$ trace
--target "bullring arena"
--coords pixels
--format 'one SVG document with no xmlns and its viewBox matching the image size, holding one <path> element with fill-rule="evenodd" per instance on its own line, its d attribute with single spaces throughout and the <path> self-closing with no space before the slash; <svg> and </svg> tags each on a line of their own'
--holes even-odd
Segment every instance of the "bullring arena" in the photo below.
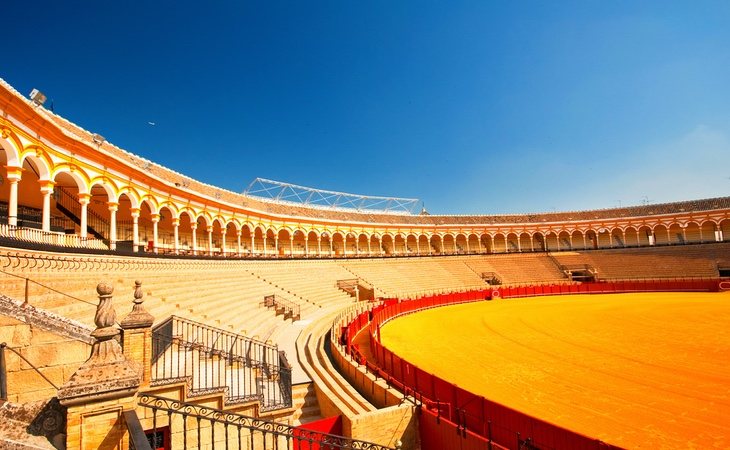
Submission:
<svg viewBox="0 0 730 450">
<path fill-rule="evenodd" d="M 200 182 L 120 148 L 44 108 L 41 101 L 26 98 L 2 80 L 0 84 L 0 160 L 4 168 L 0 194 L 0 443 L 11 448 L 210 448 L 501 449 L 727 448 L 730 441 L 727 418 L 728 289 L 730 284 L 730 196 L 598 210 L 505 215 L 427 215 L 405 210 L 309 204 L 228 191 Z"/>
</svg>

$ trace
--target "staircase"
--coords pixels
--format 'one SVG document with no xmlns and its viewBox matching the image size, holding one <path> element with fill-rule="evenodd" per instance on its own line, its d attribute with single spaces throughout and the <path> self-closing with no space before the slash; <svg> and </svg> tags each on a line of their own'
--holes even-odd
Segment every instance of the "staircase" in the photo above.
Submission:
<svg viewBox="0 0 730 450">
<path fill-rule="evenodd" d="M 292 404 L 291 369 L 283 354 L 276 346 L 176 316 L 172 316 L 153 329 L 152 356 L 152 387 L 173 383 L 186 382 L 187 396 L 196 397 L 223 392 L 227 404 L 232 404 L 259 401 L 261 412 L 290 408 Z"/>
<path fill-rule="evenodd" d="M 59 187 L 54 190 L 54 194 L 56 201 L 56 207 L 61 212 L 80 228 L 81 224 L 81 207 L 77 200 L 64 188 Z M 108 242 L 109 237 L 107 232 L 110 228 L 109 222 L 91 210 L 87 209 L 87 231 L 97 239 Z"/>
</svg>

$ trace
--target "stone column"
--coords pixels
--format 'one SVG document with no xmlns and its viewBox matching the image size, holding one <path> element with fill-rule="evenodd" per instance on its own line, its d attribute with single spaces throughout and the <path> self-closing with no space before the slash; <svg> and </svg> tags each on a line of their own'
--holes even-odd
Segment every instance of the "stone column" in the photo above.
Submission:
<svg viewBox="0 0 730 450">
<path fill-rule="evenodd" d="M 154 319 L 152 315 L 147 312 L 143 305 L 143 292 L 140 281 L 135 281 L 133 306 L 132 310 L 122 321 L 120 325 L 123 331 L 122 338 L 123 351 L 124 355 L 131 364 L 137 366 L 137 370 L 140 377 L 140 387 L 148 387 L 151 379 L 151 368 L 152 340 L 151 329 Z"/>
<path fill-rule="evenodd" d="M 197 254 L 197 232 L 196 234 L 197 228 L 197 224 L 195 223 L 196 224 L 191 224 L 192 238 L 192 254 Z"/>
<path fill-rule="evenodd" d="M 10 194 L 9 192 L 8 213 L 8 224 L 11 226 L 17 226 L 17 217 L 18 195 L 18 185 L 22 175 L 22 168 L 18 167 L 8 167 L 7 170 L 6 178 L 9 184 Z"/>
<path fill-rule="evenodd" d="M 112 251 L 116 249 L 117 232 L 116 225 L 116 213 L 119 205 L 115 202 L 109 202 L 108 206 L 110 213 L 110 219 L 109 228 L 110 226 L 109 235 L 109 247 Z"/>
<path fill-rule="evenodd" d="M 50 232 L 50 203 L 51 195 L 53 192 L 54 181 L 46 180 L 39 181 L 41 187 L 40 188 L 42 196 L 42 231 L 46 232 Z"/>
<path fill-rule="evenodd" d="M 151 214 L 151 220 L 153 227 L 153 252 L 158 254 L 159 249 L 158 228 L 158 224 L 160 220 L 160 213 Z"/>
<path fill-rule="evenodd" d="M 221 252 L 224 257 L 226 253 L 226 236 L 227 234 L 226 229 L 222 229 L 221 232 Z"/>
<path fill-rule="evenodd" d="M 237 256 L 239 256 L 239 258 L 242 254 L 242 246 L 241 244 L 242 230 L 237 230 L 236 234 L 237 238 Z"/>
<path fill-rule="evenodd" d="M 78 193 L 78 199 L 80 206 L 80 235 L 81 239 L 86 239 L 88 236 L 88 206 L 91 197 L 90 194 L 82 193 Z"/>
<path fill-rule="evenodd" d="M 213 255 L 213 226 L 208 226 L 206 229 L 208 237 L 208 246 L 207 251 L 208 249 L 208 255 L 211 256 Z"/>
<path fill-rule="evenodd" d="M 179 254 L 180 247 L 179 236 L 179 231 L 180 219 L 178 218 L 173 218 L 172 220 L 174 239 L 174 252 L 176 255 Z"/>
<path fill-rule="evenodd" d="M 133 223 L 133 238 L 132 251 L 137 253 L 139 245 L 139 224 L 140 208 L 133 208 L 130 210 Z"/>
<path fill-rule="evenodd" d="M 140 378 L 136 369 L 126 358 L 117 340 L 121 330 L 115 327 L 115 313 L 112 302 L 113 286 L 107 283 L 100 283 L 97 287 L 99 302 L 95 317 L 96 329 L 91 333 L 94 340 L 89 358 L 58 391 L 57 397 L 62 405 L 67 407 L 66 449 L 129 449 L 129 438 L 123 416 L 124 411 L 134 410 L 136 406 L 136 394 L 140 385 Z"/>
</svg>

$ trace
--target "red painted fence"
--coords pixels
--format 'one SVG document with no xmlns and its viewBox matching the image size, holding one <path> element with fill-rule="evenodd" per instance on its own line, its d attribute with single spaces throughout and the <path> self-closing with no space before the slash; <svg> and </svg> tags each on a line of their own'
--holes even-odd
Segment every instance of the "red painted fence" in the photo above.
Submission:
<svg viewBox="0 0 730 450">
<path fill-rule="evenodd" d="M 447 448 L 481 448 L 596 450 L 619 448 L 530 416 L 467 391 L 411 364 L 389 350 L 380 343 L 380 327 L 392 318 L 429 308 L 499 297 L 505 298 L 568 294 L 662 291 L 718 291 L 720 281 L 716 279 L 665 279 L 657 280 L 623 281 L 574 284 L 503 287 L 485 290 L 427 296 L 414 300 L 400 302 L 396 299 L 386 299 L 379 305 L 361 314 L 341 330 L 340 343 L 362 364 L 378 376 L 387 380 L 390 385 L 423 404 L 420 420 L 423 450 Z M 356 345 L 351 344 L 355 335 L 369 325 L 370 344 L 376 363 L 366 361 Z"/>
</svg>

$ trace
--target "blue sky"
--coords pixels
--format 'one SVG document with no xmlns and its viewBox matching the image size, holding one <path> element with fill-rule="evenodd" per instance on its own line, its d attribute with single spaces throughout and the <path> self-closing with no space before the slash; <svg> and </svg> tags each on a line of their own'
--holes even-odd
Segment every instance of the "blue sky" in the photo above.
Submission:
<svg viewBox="0 0 730 450">
<path fill-rule="evenodd" d="M 431 213 L 499 213 L 589 209 L 730 195 L 730 2 L 591 2 L 429 2 L 285 2 L 269 1 L 171 2 L 42 2 L 38 4 L 11 0 L 3 6 L 3 53 L 0 76 L 25 95 L 36 87 L 52 99 L 55 112 L 123 148 L 202 181 L 240 193 L 255 176 L 359 194 L 421 198 Z"/>
</svg>

